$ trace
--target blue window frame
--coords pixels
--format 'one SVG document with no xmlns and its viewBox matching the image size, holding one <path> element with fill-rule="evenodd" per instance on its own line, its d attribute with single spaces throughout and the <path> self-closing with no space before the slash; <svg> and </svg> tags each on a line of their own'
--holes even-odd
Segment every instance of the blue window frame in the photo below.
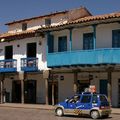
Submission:
<svg viewBox="0 0 120 120">
<path fill-rule="evenodd" d="M 94 47 L 93 33 L 84 33 L 83 36 L 83 49 L 86 50 L 93 49 Z"/>
<path fill-rule="evenodd" d="M 49 37 L 48 40 L 48 53 L 53 53 L 54 51 L 54 36 L 52 35 L 47 36 Z"/>
<path fill-rule="evenodd" d="M 115 48 L 119 48 L 120 46 L 120 30 L 113 30 L 112 33 L 112 47 Z"/>
<path fill-rule="evenodd" d="M 67 36 L 62 36 L 58 38 L 58 52 L 62 52 L 67 51 Z"/>
</svg>

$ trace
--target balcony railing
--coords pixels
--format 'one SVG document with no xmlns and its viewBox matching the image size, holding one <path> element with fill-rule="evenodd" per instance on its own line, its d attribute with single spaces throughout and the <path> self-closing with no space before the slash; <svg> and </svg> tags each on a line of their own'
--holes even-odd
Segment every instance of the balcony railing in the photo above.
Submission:
<svg viewBox="0 0 120 120">
<path fill-rule="evenodd" d="M 38 71 L 38 58 L 22 58 L 21 61 L 21 70 L 27 72 L 34 71 Z"/>
<path fill-rule="evenodd" d="M 89 65 L 96 64 L 120 64 L 120 48 L 107 48 L 109 49 L 104 49 L 88 50 L 73 51 L 69 52 L 71 51 L 61 52 L 53 53 L 49 53 L 47 57 L 47 63 L 48 67 L 56 67 L 63 66 L 78 65 L 91 64 Z"/>
<path fill-rule="evenodd" d="M 15 59 L 8 59 L 6 60 L 0 60 L 0 72 L 16 72 L 17 70 L 17 60 Z"/>
</svg>

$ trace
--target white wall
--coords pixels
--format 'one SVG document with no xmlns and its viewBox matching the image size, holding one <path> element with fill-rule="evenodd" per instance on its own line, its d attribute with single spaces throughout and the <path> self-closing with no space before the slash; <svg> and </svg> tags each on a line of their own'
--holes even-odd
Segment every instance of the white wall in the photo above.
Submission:
<svg viewBox="0 0 120 120">
<path fill-rule="evenodd" d="M 27 78 L 25 79 L 30 80 L 36 80 L 36 102 L 39 103 L 45 103 L 45 90 L 46 92 L 45 87 L 45 82 L 43 78 L 43 75 L 41 74 L 27 74 Z M 11 75 L 7 76 L 6 74 L 4 82 L 4 88 L 6 88 L 6 91 L 10 93 L 10 102 L 12 102 L 12 81 L 14 80 L 18 80 L 18 76 L 16 75 Z M 14 79 L 10 79 L 10 76 L 14 77 L 12 78 Z"/>
<path fill-rule="evenodd" d="M 109 24 L 103 24 L 97 25 L 96 30 L 96 48 L 111 48 L 112 46 L 112 30 L 120 29 L 120 24 L 118 23 L 111 23 Z M 89 33 L 93 32 L 93 28 L 92 26 L 88 26 L 88 27 L 77 28 L 73 29 L 72 34 L 72 50 L 82 50 L 83 48 L 83 34 L 85 33 Z M 65 36 L 66 34 L 67 38 L 68 43 L 67 41 L 68 51 L 69 49 L 69 30 L 63 30 L 56 32 L 54 32 L 50 33 L 53 34 L 55 39 L 54 44 L 54 51 L 57 52 L 58 50 L 58 37 L 61 36 Z"/>
<path fill-rule="evenodd" d="M 37 52 L 38 64 L 38 68 L 41 70 L 45 70 L 47 69 L 46 58 L 46 53 L 45 55 L 46 51 L 46 40 L 44 38 L 38 37 L 33 37 L 31 38 L 27 38 L 20 40 L 13 41 L 9 42 L 6 42 L 0 43 L 0 49 L 2 49 L 2 52 L 0 54 L 0 60 L 3 60 L 4 58 L 4 52 L 5 46 L 13 45 L 13 59 L 17 59 L 17 71 L 21 71 L 21 58 L 26 58 L 27 52 L 26 54 L 27 50 L 27 43 L 29 43 L 36 42 L 37 44 Z M 40 46 L 39 44 L 40 40 L 42 44 Z M 18 44 L 20 47 L 17 47 Z"/>
<path fill-rule="evenodd" d="M 68 74 L 70 73 L 66 74 L 58 74 L 58 75 L 60 79 L 60 76 L 64 76 L 64 80 L 60 80 L 59 78 L 58 84 L 58 96 L 59 94 L 58 98 L 59 100 L 57 101 L 61 102 L 59 101 L 63 101 L 66 99 L 64 98 L 71 97 L 73 95 L 74 95 L 73 87 L 74 79 L 74 74 Z"/>
<path fill-rule="evenodd" d="M 35 19 L 29 20 L 31 21 L 27 21 L 24 23 L 27 23 L 27 30 L 29 30 L 41 28 L 41 26 L 45 27 L 45 19 L 47 18 L 51 18 L 51 23 L 52 27 L 54 25 L 63 24 L 61 23 L 66 23 L 67 22 L 67 18 L 66 14 L 57 14 L 59 15 L 55 15 L 50 17 L 46 17 Z M 17 32 L 21 32 L 22 30 L 22 23 L 23 23 L 25 22 L 22 22 L 18 23 L 12 24 L 8 26 L 8 32 L 10 33 Z"/>
</svg>

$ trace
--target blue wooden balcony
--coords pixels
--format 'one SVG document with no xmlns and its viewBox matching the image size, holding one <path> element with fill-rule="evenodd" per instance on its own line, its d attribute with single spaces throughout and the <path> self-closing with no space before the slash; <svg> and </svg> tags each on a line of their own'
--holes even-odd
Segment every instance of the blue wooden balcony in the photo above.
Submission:
<svg viewBox="0 0 120 120">
<path fill-rule="evenodd" d="M 103 49 L 89 50 L 88 50 L 70 51 L 72 52 L 68 51 L 64 52 L 51 53 L 48 53 L 47 60 L 47 66 L 50 67 L 57 67 L 64 66 L 79 65 L 83 65 L 87 64 L 87 65 L 104 64 L 120 64 L 120 48 L 111 48 L 107 49 Z"/>
<path fill-rule="evenodd" d="M 11 72 L 16 72 L 17 70 L 17 60 L 15 59 L 7 59 L 5 60 L 0 60 L 0 72 L 4 73 Z"/>
<path fill-rule="evenodd" d="M 38 58 L 21 58 L 21 70 L 25 72 L 31 72 L 38 71 Z"/>
</svg>

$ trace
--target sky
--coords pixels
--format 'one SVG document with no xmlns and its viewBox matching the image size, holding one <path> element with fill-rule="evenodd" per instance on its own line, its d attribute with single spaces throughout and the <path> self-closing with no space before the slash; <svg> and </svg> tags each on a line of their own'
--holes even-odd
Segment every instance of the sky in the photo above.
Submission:
<svg viewBox="0 0 120 120">
<path fill-rule="evenodd" d="M 83 6 L 85 7 L 94 15 L 110 13 L 115 12 L 120 12 L 120 0 L 0 0 L 0 33 L 6 32 L 7 30 L 7 26 L 3 25 L 6 23 L 11 22 L 15 20 L 19 20 L 33 17 L 43 15 L 48 14 L 52 12 L 61 11 L 77 8 L 81 7 L 79 6 Z"/>
</svg>

